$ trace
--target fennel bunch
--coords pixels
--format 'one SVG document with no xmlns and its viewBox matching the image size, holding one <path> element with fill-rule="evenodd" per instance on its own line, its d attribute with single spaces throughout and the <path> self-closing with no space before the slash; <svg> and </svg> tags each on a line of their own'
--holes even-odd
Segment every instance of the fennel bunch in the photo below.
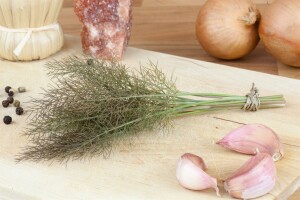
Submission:
<svg viewBox="0 0 300 200">
<path fill-rule="evenodd" d="M 52 160 L 66 161 L 70 159 L 78 159 L 98 155 L 109 156 L 112 149 L 117 143 L 128 136 L 133 135 L 145 130 L 152 130 L 156 128 L 163 128 L 169 125 L 172 118 L 185 115 L 202 114 L 221 110 L 236 109 L 241 109 L 249 99 L 247 96 L 242 96 L 225 94 L 195 93 L 182 92 L 177 89 L 173 78 L 169 78 L 154 64 L 150 62 L 147 66 L 142 66 L 136 71 L 131 71 L 124 65 L 118 62 L 98 60 L 87 56 L 82 57 L 70 56 L 61 60 L 54 60 L 47 63 L 48 76 L 53 80 L 49 88 L 45 89 L 41 98 L 32 99 L 30 109 L 31 115 L 28 128 L 24 134 L 30 139 L 30 143 L 17 157 L 17 161 L 28 160 L 37 161 Z M 282 95 L 256 98 L 261 108 L 284 106 L 285 102 Z"/>
</svg>

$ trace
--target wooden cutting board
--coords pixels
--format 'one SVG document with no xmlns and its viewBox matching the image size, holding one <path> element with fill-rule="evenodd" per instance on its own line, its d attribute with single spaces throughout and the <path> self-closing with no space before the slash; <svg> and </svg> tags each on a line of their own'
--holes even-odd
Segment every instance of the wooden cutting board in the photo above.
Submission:
<svg viewBox="0 0 300 200">
<path fill-rule="evenodd" d="M 283 94 L 287 102 L 287 106 L 283 108 L 264 110 L 256 112 L 230 111 L 200 116 L 193 116 L 176 119 L 171 129 L 167 132 L 159 131 L 143 133 L 132 143 L 126 141 L 115 149 L 114 153 L 108 159 L 104 159 L 100 156 L 91 160 L 73 161 L 66 164 L 54 163 L 42 163 L 24 162 L 16 164 L 14 160 L 15 156 L 27 142 L 26 138 L 22 137 L 21 133 L 26 126 L 28 113 L 23 116 L 15 116 L 13 107 L 5 108 L 0 108 L 1 121 L 3 116 L 8 114 L 13 117 L 13 123 L 9 125 L 0 124 L 0 199 L 58 200 L 121 199 L 219 199 L 211 189 L 199 192 L 186 190 L 179 185 L 175 177 L 176 164 L 179 157 L 186 152 L 194 153 L 204 158 L 208 166 L 208 173 L 223 180 L 243 164 L 250 157 L 224 149 L 212 143 L 221 138 L 231 130 L 247 123 L 262 123 L 274 129 L 282 139 L 285 149 L 285 158 L 277 163 L 278 179 L 275 189 L 260 199 L 286 199 L 300 186 L 300 81 L 292 79 L 243 70 L 215 64 L 132 48 L 128 48 L 123 61 L 129 66 L 138 67 L 140 63 L 146 63 L 150 60 L 157 63 L 164 72 L 177 78 L 178 89 L 193 92 L 209 92 L 230 93 L 240 95 L 248 93 L 252 83 L 255 82 L 262 95 Z M 24 102 L 41 92 L 41 87 L 46 87 L 48 81 L 44 65 L 47 60 L 20 63 L 16 62 L 0 61 L 0 96 L 1 100 L 5 99 L 4 86 L 9 85 L 14 87 L 25 86 L 29 92 L 14 95 L 16 99 Z M 80 42 L 78 38 L 66 36 L 64 50 L 52 57 L 58 59 L 67 55 L 81 52 Z M 230 198 L 222 188 L 222 198 L 226 199 Z M 25 111 L 27 105 L 23 104 Z"/>
</svg>

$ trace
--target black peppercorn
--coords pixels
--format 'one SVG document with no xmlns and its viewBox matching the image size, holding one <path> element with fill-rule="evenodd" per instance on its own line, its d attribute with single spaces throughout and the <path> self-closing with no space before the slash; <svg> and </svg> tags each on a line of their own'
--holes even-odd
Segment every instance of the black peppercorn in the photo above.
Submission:
<svg viewBox="0 0 300 200">
<path fill-rule="evenodd" d="M 2 102 L 2 106 L 5 108 L 7 108 L 9 106 L 9 102 L 7 100 L 3 100 Z"/>
<path fill-rule="evenodd" d="M 8 104 L 12 104 L 14 102 L 14 98 L 11 96 L 10 95 L 7 99 L 7 101 L 10 103 Z"/>
<path fill-rule="evenodd" d="M 93 60 L 92 59 L 88 59 L 87 62 L 88 65 L 92 65 L 93 64 Z"/>
<path fill-rule="evenodd" d="M 25 112 L 24 111 L 22 107 L 17 107 L 16 109 L 16 113 L 17 115 L 21 115 Z"/>
<path fill-rule="evenodd" d="M 11 89 L 8 93 L 8 96 L 14 96 L 14 93 Z"/>
<path fill-rule="evenodd" d="M 6 86 L 5 88 L 5 92 L 8 93 L 10 92 L 8 91 L 12 88 L 10 86 Z"/>
<path fill-rule="evenodd" d="M 9 124 L 12 122 L 12 118 L 10 116 L 6 116 L 3 118 L 3 122 L 8 125 Z"/>
</svg>

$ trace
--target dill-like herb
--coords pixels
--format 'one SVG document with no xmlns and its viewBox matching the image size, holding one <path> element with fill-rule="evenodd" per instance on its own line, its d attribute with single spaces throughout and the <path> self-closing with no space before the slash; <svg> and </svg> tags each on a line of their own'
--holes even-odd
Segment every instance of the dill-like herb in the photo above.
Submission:
<svg viewBox="0 0 300 200">
<path fill-rule="evenodd" d="M 16 157 L 18 161 L 27 160 L 39 161 L 46 160 L 53 160 L 66 161 L 70 159 L 78 159 L 98 155 L 109 156 L 113 146 L 128 135 L 133 135 L 144 130 L 151 130 L 157 127 L 166 127 L 169 123 L 171 118 L 178 116 L 194 114 L 201 114 L 214 111 L 230 109 L 241 109 L 248 97 L 235 95 L 202 93 L 189 93 L 178 91 L 172 78 L 168 79 L 162 71 L 154 64 L 150 62 L 147 66 L 141 66 L 137 72 L 132 72 L 119 62 L 98 60 L 87 56 L 81 57 L 71 56 L 59 61 L 55 60 L 47 63 L 48 74 L 53 80 L 51 85 L 44 92 L 42 98 L 31 99 L 31 115 L 28 129 L 24 133 L 30 140 L 31 144 L 25 147 L 24 151 Z M 276 107 L 285 105 L 282 95 L 278 96 L 260 97 L 261 107 Z M 198 99 L 204 97 L 207 99 Z"/>
</svg>

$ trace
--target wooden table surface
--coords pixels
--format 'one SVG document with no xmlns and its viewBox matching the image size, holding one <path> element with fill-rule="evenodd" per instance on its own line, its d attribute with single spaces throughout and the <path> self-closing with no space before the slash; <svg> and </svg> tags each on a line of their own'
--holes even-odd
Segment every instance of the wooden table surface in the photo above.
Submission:
<svg viewBox="0 0 300 200">
<path fill-rule="evenodd" d="M 226 61 L 217 59 L 212 57 L 205 52 L 197 42 L 195 34 L 195 20 L 200 9 L 205 0 L 133 0 L 133 22 L 132 33 L 129 45 L 134 47 L 181 56 L 201 60 L 223 64 L 245 69 L 268 73 L 293 78 L 300 79 L 300 68 L 289 67 L 280 64 L 271 56 L 265 51 L 261 42 L 251 54 L 241 59 L 233 61 Z M 59 20 L 64 30 L 65 34 L 69 34 L 79 36 L 81 31 L 81 25 L 78 20 L 73 11 L 73 0 L 64 0 L 64 5 Z M 259 9 L 263 13 L 267 6 L 273 0 L 252 0 L 257 4 Z M 300 199 L 300 189 L 289 199 L 294 200 Z"/>
</svg>

